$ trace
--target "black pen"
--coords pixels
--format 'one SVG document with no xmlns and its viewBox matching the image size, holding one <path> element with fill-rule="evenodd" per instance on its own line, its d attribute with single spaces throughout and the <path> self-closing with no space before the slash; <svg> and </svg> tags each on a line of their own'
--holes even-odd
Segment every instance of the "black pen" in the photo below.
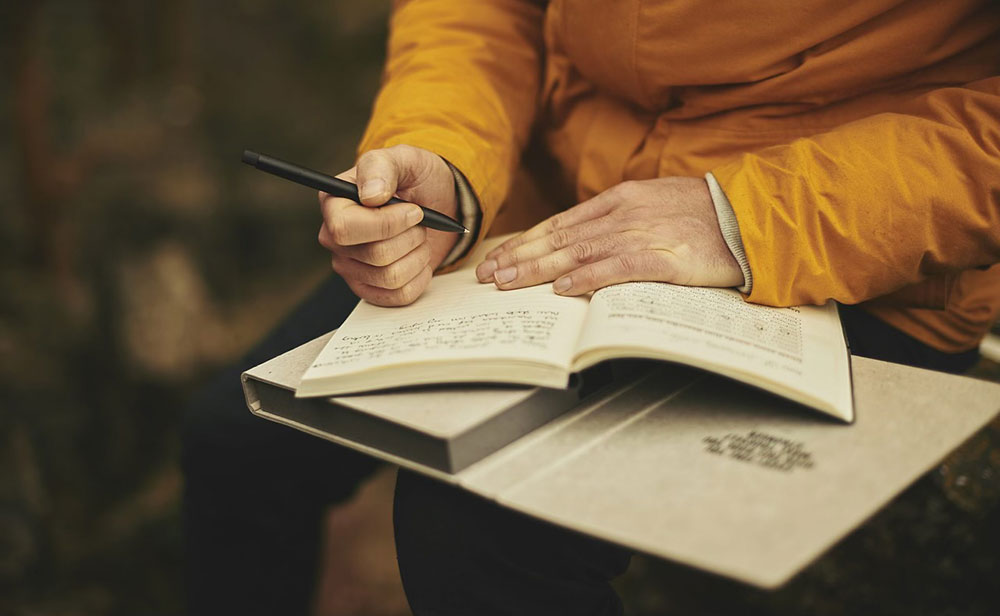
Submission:
<svg viewBox="0 0 1000 616">
<path fill-rule="evenodd" d="M 241 161 L 262 171 L 264 171 L 302 185 L 323 191 L 333 196 L 349 199 L 361 204 L 357 186 L 351 182 L 337 178 L 250 150 L 244 150 Z M 423 219 L 419 224 L 428 228 L 449 232 L 465 233 L 469 232 L 462 224 L 444 214 L 417 204 L 423 212 Z M 393 196 L 384 205 L 405 202 Z"/>
</svg>

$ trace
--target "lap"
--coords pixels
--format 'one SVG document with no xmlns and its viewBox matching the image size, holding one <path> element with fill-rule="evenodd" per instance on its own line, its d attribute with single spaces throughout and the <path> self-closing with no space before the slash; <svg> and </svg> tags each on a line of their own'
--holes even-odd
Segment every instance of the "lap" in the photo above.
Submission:
<svg viewBox="0 0 1000 616">
<path fill-rule="evenodd" d="M 186 581 L 190 614 L 307 614 L 316 573 L 322 516 L 327 505 L 344 499 L 380 464 L 374 459 L 252 415 L 245 404 L 239 376 L 242 371 L 293 348 L 338 326 L 358 301 L 339 277 L 331 277 L 239 362 L 215 376 L 188 406 L 182 439 L 182 461 L 185 475 L 184 516 L 186 540 Z"/>
<path fill-rule="evenodd" d="M 397 555 L 404 588 L 415 615 L 430 614 L 516 614 L 520 616 L 572 614 L 576 616 L 622 614 L 622 605 L 609 581 L 626 571 L 632 551 L 540 521 L 451 486 L 401 469 L 397 478 L 394 511 Z"/>
<path fill-rule="evenodd" d="M 473 612 L 483 614 L 620 614 L 623 607 L 609 582 L 627 569 L 630 551 L 522 515 L 454 487 L 401 471 L 398 477 L 394 516 L 399 564 L 405 590 L 415 614 L 457 614 Z M 860 355 L 949 372 L 965 372 L 977 359 L 976 353 L 944 354 L 885 324 L 855 306 L 842 309 L 845 330 L 853 350 Z"/>
<path fill-rule="evenodd" d="M 378 463 L 366 456 L 252 415 L 245 404 L 240 378 L 241 372 L 317 337 L 339 326 L 356 304 L 357 299 L 340 277 L 332 276 L 304 301 L 243 358 L 214 377 L 193 399 L 185 416 L 182 443 L 182 462 L 191 488 L 203 484 L 213 490 L 244 490 L 253 484 L 270 483 L 297 499 L 314 497 L 320 500 L 336 501 L 350 494 L 356 484 L 375 469 Z"/>
</svg>

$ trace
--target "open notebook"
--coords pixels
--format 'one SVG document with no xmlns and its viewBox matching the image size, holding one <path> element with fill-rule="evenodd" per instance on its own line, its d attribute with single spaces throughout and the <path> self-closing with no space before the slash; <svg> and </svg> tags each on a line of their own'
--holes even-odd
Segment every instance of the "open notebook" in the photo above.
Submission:
<svg viewBox="0 0 1000 616">
<path fill-rule="evenodd" d="M 587 297 L 557 296 L 548 284 L 506 292 L 475 280 L 474 269 L 485 253 L 504 237 L 481 245 L 464 268 L 434 278 L 426 293 L 411 306 L 390 309 L 361 302 L 308 367 L 295 395 L 302 397 L 336 395 L 404 386 L 449 383 L 494 382 L 565 388 L 572 374 L 609 359 L 627 358 L 659 359 L 698 367 L 765 389 L 849 422 L 854 418 L 848 350 L 835 305 L 779 308 L 748 304 L 733 290 L 686 287 L 654 282 L 625 283 L 604 288 Z"/>
</svg>

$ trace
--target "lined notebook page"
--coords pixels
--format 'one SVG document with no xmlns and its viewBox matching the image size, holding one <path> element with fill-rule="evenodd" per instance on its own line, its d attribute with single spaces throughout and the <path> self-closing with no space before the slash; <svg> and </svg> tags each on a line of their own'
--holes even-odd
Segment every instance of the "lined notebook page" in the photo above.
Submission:
<svg viewBox="0 0 1000 616">
<path fill-rule="evenodd" d="M 588 299 L 557 296 L 548 285 L 510 291 L 501 291 L 491 284 L 479 284 L 473 270 L 480 260 L 473 255 L 467 266 L 454 272 L 435 277 L 422 297 L 409 306 L 392 308 L 380 307 L 361 301 L 307 371 L 304 378 L 324 378 L 363 371 L 369 368 L 394 364 L 485 359 L 541 362 L 568 369 L 586 313 Z M 475 252 L 483 255 L 493 244 L 488 243 Z"/>
<path fill-rule="evenodd" d="M 747 303 L 734 290 L 686 287 L 654 282 L 634 282 L 607 287 L 595 293 L 591 301 L 589 317 L 579 344 L 579 355 L 608 348 L 654 349 L 657 355 L 667 355 L 738 378 L 737 374 L 754 375 L 771 383 L 806 392 L 831 404 L 842 419 L 851 421 L 852 411 L 848 357 L 835 305 L 774 308 Z"/>
</svg>

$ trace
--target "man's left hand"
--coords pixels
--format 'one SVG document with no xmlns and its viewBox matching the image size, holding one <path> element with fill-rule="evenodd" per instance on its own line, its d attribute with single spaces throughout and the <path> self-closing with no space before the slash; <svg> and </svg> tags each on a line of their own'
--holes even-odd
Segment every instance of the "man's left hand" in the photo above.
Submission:
<svg viewBox="0 0 1000 616">
<path fill-rule="evenodd" d="M 552 281 L 555 292 L 564 295 L 581 295 L 609 285 L 630 281 L 660 281 L 692 286 L 733 287 L 745 283 L 741 268 L 724 241 L 707 183 L 702 179 L 681 176 L 621 183 L 588 200 L 542 222 L 491 251 L 477 268 L 476 274 L 480 282 L 494 282 L 500 289 L 514 289 Z"/>
</svg>

